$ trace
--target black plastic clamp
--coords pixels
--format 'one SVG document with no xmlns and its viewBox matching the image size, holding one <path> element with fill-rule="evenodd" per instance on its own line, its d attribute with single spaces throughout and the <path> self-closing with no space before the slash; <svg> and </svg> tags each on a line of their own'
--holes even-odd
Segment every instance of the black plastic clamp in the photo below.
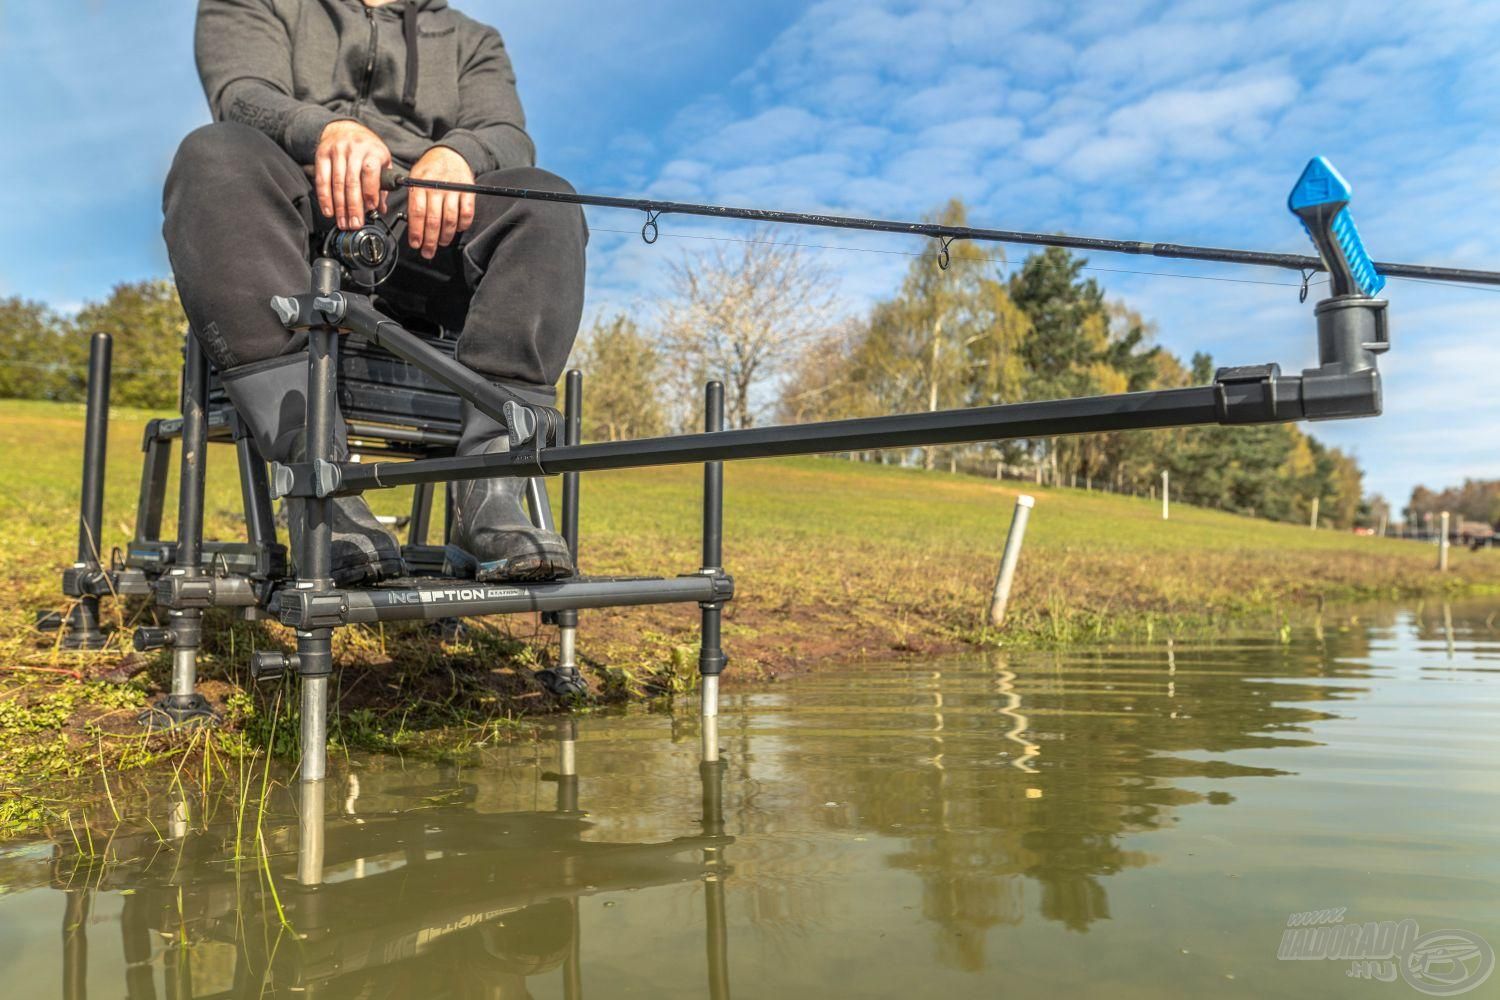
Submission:
<svg viewBox="0 0 1500 1000">
<path fill-rule="evenodd" d="M 133 648 L 139 652 L 147 652 L 171 647 L 176 644 L 176 634 L 173 629 L 167 627 L 151 626 L 140 626 L 135 629 L 132 639 Z"/>
<path fill-rule="evenodd" d="M 1215 374 L 1216 400 L 1218 419 L 1221 424 L 1249 424 L 1273 422 L 1277 420 L 1276 388 L 1281 374 L 1279 365 L 1272 364 L 1219 368 Z"/>
<path fill-rule="evenodd" d="M 276 296 L 271 299 L 271 307 L 286 328 L 291 331 L 302 331 L 313 327 L 336 326 L 342 321 L 347 313 L 347 301 L 341 292 L 336 291 L 329 294 L 305 293 L 293 296 Z"/>
<path fill-rule="evenodd" d="M 108 573 L 96 563 L 76 563 L 64 569 L 62 584 L 63 593 L 70 597 L 101 597 L 110 595 L 112 591 Z"/>
<path fill-rule="evenodd" d="M 249 665 L 252 681 L 263 682 L 280 679 L 286 672 L 299 670 L 299 657 L 295 654 L 289 654 L 274 650 L 253 652 Z"/>
<path fill-rule="evenodd" d="M 337 591 L 326 591 L 318 592 L 283 588 L 279 595 L 279 617 L 282 624 L 300 631 L 306 631 L 338 627 L 344 624 L 344 616 L 348 610 L 348 603 L 343 594 Z"/>
<path fill-rule="evenodd" d="M 167 608 L 180 610 L 193 608 L 204 609 L 214 607 L 216 594 L 215 579 L 207 576 L 181 575 L 172 574 L 158 579 L 155 585 L 156 604 Z"/>
<path fill-rule="evenodd" d="M 721 568 L 703 569 L 696 575 L 707 576 L 712 580 L 714 595 L 712 602 L 700 602 L 700 607 L 704 604 L 719 604 L 732 600 L 735 594 L 734 578 Z"/>
</svg>

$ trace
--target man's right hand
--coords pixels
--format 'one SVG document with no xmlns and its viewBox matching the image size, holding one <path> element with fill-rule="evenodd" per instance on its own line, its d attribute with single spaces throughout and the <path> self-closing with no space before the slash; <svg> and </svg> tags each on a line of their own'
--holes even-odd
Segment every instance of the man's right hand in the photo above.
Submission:
<svg viewBox="0 0 1500 1000">
<path fill-rule="evenodd" d="M 326 126 L 321 134 L 315 156 L 314 173 L 316 194 L 321 213 L 334 220 L 340 229 L 356 229 L 363 225 L 364 213 L 377 207 L 384 208 L 385 197 L 380 188 L 381 171 L 392 164 L 392 156 L 386 144 L 368 128 L 354 120 L 337 120 Z"/>
</svg>

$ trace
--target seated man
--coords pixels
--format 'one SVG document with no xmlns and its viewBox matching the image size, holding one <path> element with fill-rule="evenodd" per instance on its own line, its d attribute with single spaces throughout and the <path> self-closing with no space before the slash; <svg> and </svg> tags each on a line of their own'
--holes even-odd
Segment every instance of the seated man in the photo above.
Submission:
<svg viewBox="0 0 1500 1000">
<path fill-rule="evenodd" d="M 177 152 L 164 188 L 164 234 L 180 295 L 191 324 L 266 458 L 287 463 L 305 456 L 306 337 L 287 332 L 270 306 L 271 297 L 310 288 L 310 254 L 332 227 L 357 228 L 376 207 L 409 214 L 408 247 L 380 294 L 386 308 L 458 330 L 457 359 L 530 401 L 550 404 L 578 329 L 582 306 L 587 228 L 578 207 L 414 189 L 381 194 L 381 168 L 400 163 L 414 178 L 571 191 L 563 180 L 536 168 L 509 60 L 498 32 L 448 7 L 445 0 L 200 0 L 196 32 L 196 60 L 215 122 L 188 135 Z M 452 539 L 479 580 L 540 580 L 572 574 L 568 550 L 560 536 L 533 527 L 522 505 L 524 479 L 502 478 L 460 484 Z M 335 500 L 334 577 L 342 587 L 404 573 L 399 546 L 359 496 Z M 506 450 L 506 428 L 465 403 L 459 455 Z M 300 518 L 293 517 L 292 553 L 297 555 Z"/>
</svg>

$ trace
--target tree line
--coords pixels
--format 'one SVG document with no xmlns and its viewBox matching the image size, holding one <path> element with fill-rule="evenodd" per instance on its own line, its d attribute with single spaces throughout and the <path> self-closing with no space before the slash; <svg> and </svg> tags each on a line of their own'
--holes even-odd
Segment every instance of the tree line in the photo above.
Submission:
<svg viewBox="0 0 1500 1000">
<path fill-rule="evenodd" d="M 1008 276 L 1005 262 L 964 241 L 948 245 L 946 269 L 927 254 L 913 260 L 899 288 L 858 317 L 838 320 L 826 290 L 829 284 L 817 265 L 767 232 L 734 248 L 686 258 L 676 269 L 669 301 L 654 324 L 621 314 L 599 320 L 582 341 L 578 360 L 588 376 L 586 436 L 608 441 L 697 427 L 697 390 L 710 373 L 725 380 L 730 426 L 747 426 L 765 419 L 798 422 L 1189 386 L 1213 381 L 1214 360 L 1201 352 L 1184 362 L 1154 342 L 1155 326 L 1123 302 L 1108 300 L 1095 279 L 1083 275 L 1087 260 L 1057 247 L 1031 254 Z M 1309 523 L 1315 503 L 1320 524 L 1340 528 L 1375 524 L 1385 510 L 1383 499 L 1362 496 L 1363 472 L 1353 456 L 1285 424 L 1124 432 L 852 455 L 856 460 L 906 464 L 1146 495 L 1158 487 L 1162 470 L 1170 472 L 1174 500 L 1277 520 Z M 953 200 L 932 220 L 959 227 L 967 223 L 964 204 Z"/>
<path fill-rule="evenodd" d="M 1477 522 L 1492 526 L 1500 525 L 1500 480 L 1466 479 L 1462 485 L 1441 490 L 1434 490 L 1424 485 L 1415 486 L 1403 514 L 1408 524 L 1419 529 L 1429 527 L 1442 512 L 1447 511 L 1464 521 Z"/>
<path fill-rule="evenodd" d="M 105 301 L 89 303 L 69 318 L 43 304 L 18 297 L 0 298 L 0 397 L 75 402 L 85 400 L 88 336 L 96 331 L 113 333 L 111 400 L 113 404 L 149 408 L 169 408 L 177 406 L 185 322 L 174 284 L 165 278 L 117 285 Z"/>
<path fill-rule="evenodd" d="M 898 288 L 857 317 L 840 316 L 828 275 L 801 249 L 764 230 L 748 240 L 685 256 L 674 267 L 665 301 L 652 315 L 601 317 L 580 339 L 573 361 L 586 372 L 585 438 L 616 441 L 700 427 L 702 383 L 712 377 L 725 381 L 728 425 L 743 428 L 767 420 L 798 422 L 1188 386 L 1212 381 L 1215 364 L 1206 353 L 1182 360 L 1154 343 L 1155 326 L 1122 301 L 1110 301 L 1077 255 L 1056 247 L 1032 254 L 1015 267 L 962 240 L 946 247 L 946 268 L 927 254 L 914 258 Z M 852 455 L 855 460 L 895 463 L 1148 495 L 1168 470 L 1175 500 L 1278 520 L 1307 523 L 1316 502 L 1320 523 L 1339 528 L 1375 523 L 1387 512 L 1383 499 L 1362 497 L 1362 471 L 1354 457 L 1287 424 L 1112 433 Z M 168 279 L 118 285 L 104 302 L 88 304 L 71 318 L 17 297 L 0 301 L 0 397 L 83 400 L 87 334 L 99 329 L 116 333 L 112 400 L 120 406 L 175 407 L 184 323 L 174 287 Z M 966 207 L 954 200 L 931 218 L 947 225 L 966 225 Z"/>
</svg>

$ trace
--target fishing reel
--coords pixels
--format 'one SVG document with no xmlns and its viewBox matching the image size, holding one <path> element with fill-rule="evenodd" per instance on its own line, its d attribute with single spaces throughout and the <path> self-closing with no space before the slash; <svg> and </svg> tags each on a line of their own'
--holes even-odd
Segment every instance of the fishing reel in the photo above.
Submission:
<svg viewBox="0 0 1500 1000">
<path fill-rule="evenodd" d="M 350 282 L 367 290 L 373 290 L 387 280 L 393 272 L 398 261 L 401 233 L 405 226 L 406 218 L 404 213 L 400 213 L 389 223 L 374 210 L 367 213 L 364 226 L 351 230 L 332 229 L 324 239 L 323 256 L 337 260 L 344 269 Z"/>
</svg>

